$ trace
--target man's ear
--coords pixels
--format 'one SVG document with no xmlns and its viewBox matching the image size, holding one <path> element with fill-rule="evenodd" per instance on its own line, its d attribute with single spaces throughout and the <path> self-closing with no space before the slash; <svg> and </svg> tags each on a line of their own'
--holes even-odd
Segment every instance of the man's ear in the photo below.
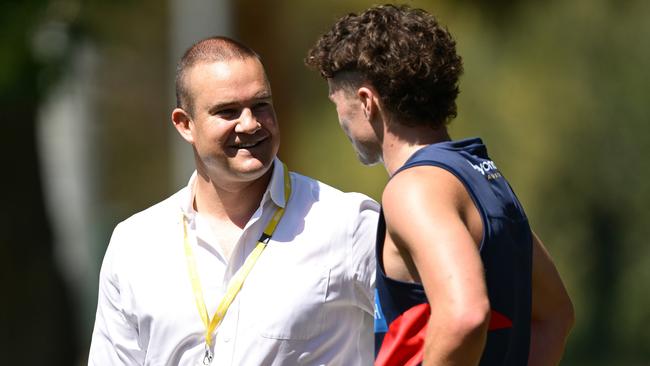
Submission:
<svg viewBox="0 0 650 366">
<path fill-rule="evenodd" d="M 365 87 L 360 87 L 357 91 L 357 96 L 360 100 L 365 118 L 370 121 L 376 116 L 377 111 L 376 96 L 373 90 L 369 88 L 364 86 Z"/>
<path fill-rule="evenodd" d="M 171 119 L 174 126 L 183 139 L 192 145 L 194 142 L 193 134 L 192 132 L 193 126 L 190 115 L 184 110 L 180 108 L 175 108 L 171 114 Z"/>
</svg>

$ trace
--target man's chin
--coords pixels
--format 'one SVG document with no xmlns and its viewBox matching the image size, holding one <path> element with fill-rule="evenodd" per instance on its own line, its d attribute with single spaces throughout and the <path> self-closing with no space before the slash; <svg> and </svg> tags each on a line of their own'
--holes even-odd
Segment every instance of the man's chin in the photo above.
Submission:
<svg viewBox="0 0 650 366">
<path fill-rule="evenodd" d="M 236 175 L 243 179 L 248 181 L 257 179 L 265 175 L 270 169 L 273 163 L 273 159 L 267 162 L 254 159 L 252 159 L 247 161 L 240 164 L 233 164 L 232 169 L 233 172 L 236 172 Z"/>
<path fill-rule="evenodd" d="M 375 161 L 367 162 L 361 161 L 361 164 L 368 167 L 374 166 L 382 162 L 378 161 Z"/>
<path fill-rule="evenodd" d="M 379 157 L 370 157 L 365 155 L 359 154 L 357 154 L 357 157 L 360 163 L 365 166 L 373 166 L 382 163 L 382 159 Z"/>
</svg>

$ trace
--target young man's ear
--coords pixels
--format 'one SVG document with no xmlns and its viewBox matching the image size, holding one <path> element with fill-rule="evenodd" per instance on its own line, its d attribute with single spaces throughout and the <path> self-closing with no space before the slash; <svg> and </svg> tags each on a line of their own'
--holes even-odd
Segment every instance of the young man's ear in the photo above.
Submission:
<svg viewBox="0 0 650 366">
<path fill-rule="evenodd" d="M 188 143 L 193 144 L 192 124 L 191 119 L 188 113 L 184 110 L 180 108 L 175 108 L 171 114 L 171 119 L 174 126 L 183 139 L 185 139 Z"/>
<path fill-rule="evenodd" d="M 375 98 L 377 98 L 373 90 L 369 88 L 364 86 L 365 87 L 360 87 L 357 91 L 357 95 L 362 105 L 364 115 L 367 120 L 372 121 L 372 120 L 377 112 L 377 107 Z"/>
</svg>

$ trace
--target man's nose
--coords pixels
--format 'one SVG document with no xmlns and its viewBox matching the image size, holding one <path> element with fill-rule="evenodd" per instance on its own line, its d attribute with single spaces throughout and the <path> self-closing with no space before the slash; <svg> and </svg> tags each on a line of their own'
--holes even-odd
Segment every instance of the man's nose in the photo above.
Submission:
<svg viewBox="0 0 650 366">
<path fill-rule="evenodd" d="M 242 111 L 240 116 L 235 127 L 235 132 L 240 133 L 252 134 L 261 128 L 261 124 L 260 124 L 255 116 L 252 112 L 250 108 L 244 108 Z"/>
</svg>

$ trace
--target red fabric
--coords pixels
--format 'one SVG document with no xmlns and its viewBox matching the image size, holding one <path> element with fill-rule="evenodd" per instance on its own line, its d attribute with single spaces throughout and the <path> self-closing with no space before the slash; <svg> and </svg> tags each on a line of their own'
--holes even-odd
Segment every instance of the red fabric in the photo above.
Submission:
<svg viewBox="0 0 650 366">
<path fill-rule="evenodd" d="M 375 361 L 375 366 L 417 366 L 423 361 L 424 343 L 427 323 L 430 316 L 430 308 L 428 303 L 424 303 L 411 308 L 395 319 L 390 325 Z"/>
<path fill-rule="evenodd" d="M 491 315 L 489 327 L 489 331 L 507 328 L 511 328 L 513 325 L 511 320 L 504 315 L 494 310 L 491 310 Z"/>
<path fill-rule="evenodd" d="M 430 308 L 428 303 L 424 303 L 413 307 L 405 312 L 394 320 L 390 325 L 375 361 L 375 366 L 415 366 L 419 365 L 423 362 L 424 344 L 427 325 L 430 315 Z M 489 331 L 507 328 L 511 328 L 513 325 L 511 320 L 504 315 L 492 309 L 489 327 Z"/>
</svg>

